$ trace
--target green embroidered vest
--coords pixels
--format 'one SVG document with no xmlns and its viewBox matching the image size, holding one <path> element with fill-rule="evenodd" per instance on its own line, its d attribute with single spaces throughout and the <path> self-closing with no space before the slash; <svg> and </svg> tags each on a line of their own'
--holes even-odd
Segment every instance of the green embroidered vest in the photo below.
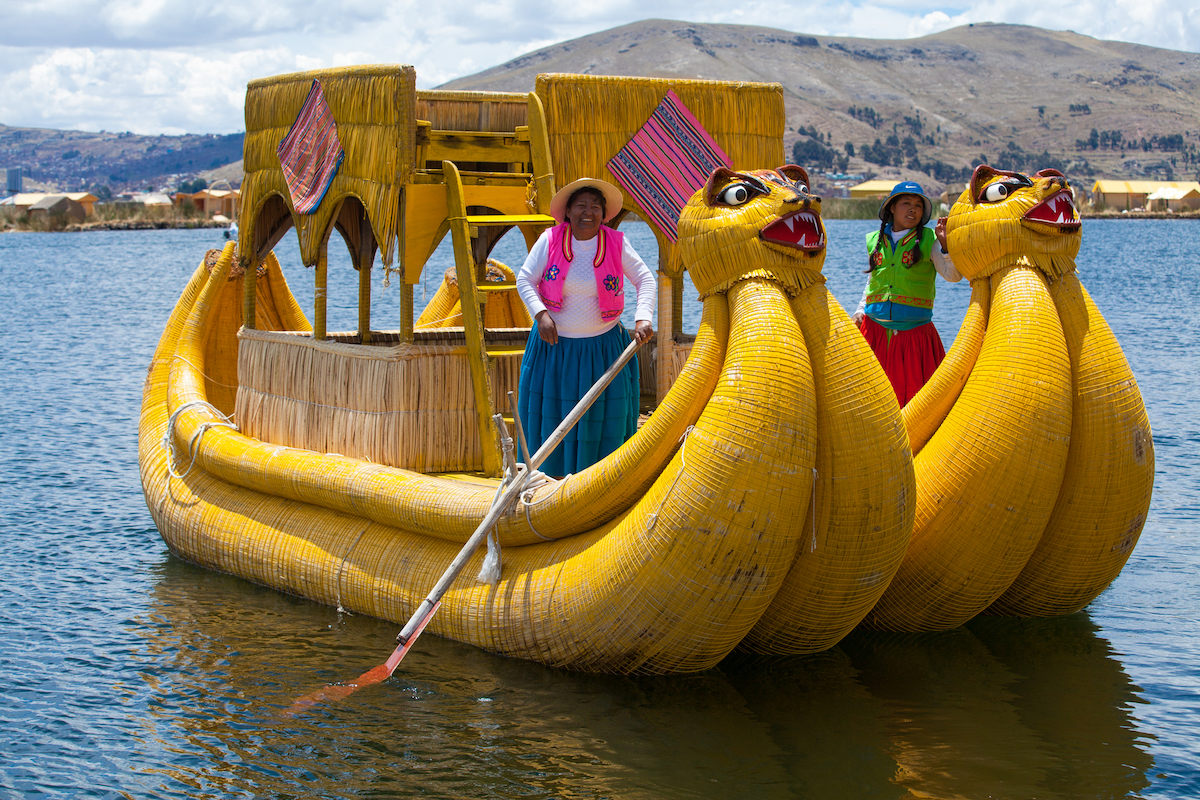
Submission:
<svg viewBox="0 0 1200 800">
<path fill-rule="evenodd" d="M 931 258 L 932 249 L 937 241 L 932 228 L 922 227 L 904 236 L 893 249 L 890 236 L 885 236 L 883 244 L 877 254 L 874 249 L 881 231 L 874 231 L 866 237 L 868 252 L 873 254 L 872 259 L 875 268 L 869 275 L 868 289 L 866 300 L 867 304 L 890 301 L 904 305 L 933 309 L 936 290 L 936 271 Z"/>
</svg>

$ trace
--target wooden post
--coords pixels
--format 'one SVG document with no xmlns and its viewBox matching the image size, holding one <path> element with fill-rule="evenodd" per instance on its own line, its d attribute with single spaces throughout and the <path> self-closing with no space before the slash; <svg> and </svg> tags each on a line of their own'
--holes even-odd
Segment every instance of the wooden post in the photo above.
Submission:
<svg viewBox="0 0 1200 800">
<path fill-rule="evenodd" d="M 314 312 L 313 340 L 320 341 L 326 338 L 327 263 L 328 245 L 328 239 L 324 238 L 321 243 L 315 271 Z"/>
<path fill-rule="evenodd" d="M 555 177 L 551 160 L 548 132 L 544 108 L 540 98 L 535 92 L 529 92 L 528 97 L 527 124 L 529 131 L 529 142 L 536 201 L 536 212 L 540 214 L 549 214 L 549 203 L 555 193 Z"/>
<path fill-rule="evenodd" d="M 359 276 L 358 319 L 358 329 L 360 344 L 371 344 L 371 274 L 373 263 L 373 251 L 365 248 L 360 253 L 360 262 L 358 266 Z"/>
<path fill-rule="evenodd" d="M 409 344 L 414 342 L 413 328 L 414 324 L 414 294 L 415 286 L 402 279 L 400 286 L 400 318 L 399 329 L 401 342 Z"/>
<path fill-rule="evenodd" d="M 655 395 L 657 403 L 661 403 L 670 387 L 671 379 L 671 366 L 674 356 L 674 306 L 673 295 L 677 281 L 665 271 L 660 269 L 657 274 L 658 282 L 658 324 L 656 334 L 656 359 L 655 370 L 656 380 Z"/>
<path fill-rule="evenodd" d="M 243 277 L 243 327 L 249 331 L 255 328 L 256 316 L 256 281 L 258 264 L 255 256 L 249 256 Z"/>
<path fill-rule="evenodd" d="M 659 248 L 659 265 L 658 318 L 656 360 L 656 401 L 661 403 L 674 381 L 674 363 L 676 344 L 683 329 L 682 317 L 684 273 L 680 269 L 677 246 L 652 225 Z"/>
</svg>

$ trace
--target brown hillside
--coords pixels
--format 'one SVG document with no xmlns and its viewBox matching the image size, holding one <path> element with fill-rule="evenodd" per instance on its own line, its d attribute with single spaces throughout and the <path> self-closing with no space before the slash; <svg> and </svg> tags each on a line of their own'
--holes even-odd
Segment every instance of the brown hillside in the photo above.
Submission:
<svg viewBox="0 0 1200 800">
<path fill-rule="evenodd" d="M 491 69 L 447 83 L 441 88 L 504 91 L 531 91 L 536 73 L 556 72 L 765 81 L 777 81 L 784 86 L 789 121 L 788 152 L 802 129 L 817 133 L 841 155 L 848 141 L 860 155 L 863 146 L 894 133 L 900 142 L 911 135 L 922 171 L 851 159 L 850 170 L 924 179 L 938 189 L 942 183 L 926 174 L 934 160 L 961 170 L 978 158 L 1023 169 L 1040 169 L 1046 151 L 1075 177 L 1139 177 L 1189 179 L 1196 175 L 1200 126 L 1200 55 L 1014 25 L 976 24 L 916 39 L 892 41 L 805 35 L 766 28 L 650 20 L 634 23 L 538 50 Z M 1113 150 L 1106 135 L 1095 147 L 1077 148 L 1077 140 L 1087 141 L 1092 130 L 1121 132 L 1121 143 Z"/>
<path fill-rule="evenodd" d="M 217 135 L 197 134 L 148 136 L 131 133 L 91 132 L 11 127 L 0 124 L 0 168 L 6 172 L 9 167 L 23 167 L 26 190 L 51 189 L 62 191 L 94 190 L 106 186 L 112 191 L 172 188 L 182 179 L 241 160 L 244 134 Z M 240 183 L 241 163 L 233 173 Z"/>
</svg>

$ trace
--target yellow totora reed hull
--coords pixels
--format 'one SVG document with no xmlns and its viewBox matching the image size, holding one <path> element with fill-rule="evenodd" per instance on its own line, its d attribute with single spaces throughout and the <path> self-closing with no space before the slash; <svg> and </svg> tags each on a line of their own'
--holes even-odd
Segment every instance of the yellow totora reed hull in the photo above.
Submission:
<svg viewBox="0 0 1200 800">
<path fill-rule="evenodd" d="M 816 426 L 812 372 L 785 291 L 772 281 L 751 279 L 709 299 L 692 359 L 655 416 L 625 447 L 525 513 L 510 514 L 499 527 L 504 575 L 495 586 L 476 581 L 478 563 L 468 567 L 446 595 L 429 631 L 504 654 L 575 669 L 632 673 L 701 671 L 717 663 L 745 637 L 771 603 L 794 561 L 811 491 Z M 489 503 L 496 486 L 422 475 L 353 459 L 266 444 L 224 426 L 206 403 L 237 384 L 229 346 L 238 325 L 240 287 L 227 279 L 233 248 L 228 248 L 210 274 L 200 267 L 169 320 L 146 381 L 139 443 L 143 485 L 150 510 L 171 550 L 189 561 L 328 604 L 399 622 L 405 620 L 444 570 Z M 276 264 L 268 264 L 259 289 L 282 283 Z M 258 324 L 281 314 L 261 299 L 255 311 Z M 161 444 L 170 424 L 178 465 Z M 768 323 L 775 332 L 773 344 L 762 332 Z"/>
<path fill-rule="evenodd" d="M 912 542 L 897 575 L 863 625 L 881 630 L 941 630 L 955 627 L 982 613 L 1020 616 L 1049 616 L 1073 613 L 1092 601 L 1120 572 L 1140 534 L 1152 496 L 1154 461 L 1151 433 L 1140 391 L 1114 336 L 1078 279 L 1075 262 L 1082 231 L 1066 178 L 1052 169 L 1030 176 L 980 166 L 950 213 L 945 230 L 956 267 L 972 282 L 972 301 L 952 350 L 933 377 L 902 413 L 913 446 L 917 483 L 917 512 Z"/>
</svg>

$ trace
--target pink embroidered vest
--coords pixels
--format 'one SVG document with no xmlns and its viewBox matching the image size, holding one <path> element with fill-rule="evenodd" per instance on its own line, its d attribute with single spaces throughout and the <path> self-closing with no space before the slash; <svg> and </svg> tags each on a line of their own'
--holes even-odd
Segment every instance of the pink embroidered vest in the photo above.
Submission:
<svg viewBox="0 0 1200 800">
<path fill-rule="evenodd" d="M 623 311 L 624 301 L 622 260 L 623 234 L 603 225 L 598 235 L 597 251 L 592 265 L 597 287 L 597 296 L 602 320 L 606 322 L 618 319 Z M 564 222 L 551 229 L 547 262 L 538 285 L 538 292 L 547 307 L 554 310 L 561 310 L 563 301 L 563 285 L 572 264 L 574 254 L 572 248 L 569 223 Z"/>
</svg>

